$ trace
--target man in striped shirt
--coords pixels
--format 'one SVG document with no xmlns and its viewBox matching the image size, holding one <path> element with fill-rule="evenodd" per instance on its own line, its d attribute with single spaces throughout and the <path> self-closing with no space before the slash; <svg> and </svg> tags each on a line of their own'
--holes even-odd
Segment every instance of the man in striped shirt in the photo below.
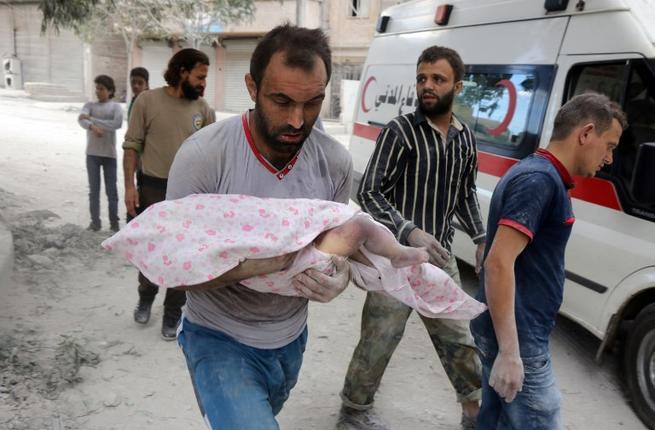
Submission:
<svg viewBox="0 0 655 430">
<path fill-rule="evenodd" d="M 481 218 L 475 185 L 477 158 L 475 138 L 470 129 L 452 114 L 453 98 L 461 91 L 464 66 L 457 52 L 443 47 L 434 46 L 424 50 L 417 62 L 416 89 L 420 104 L 416 112 L 396 117 L 381 131 L 373 154 L 362 179 L 358 196 L 362 208 L 391 230 L 402 244 L 426 248 L 431 256 L 430 262 L 445 271 L 460 284 L 456 261 L 450 250 L 454 232 L 452 220 L 455 215 L 466 232 L 478 246 L 476 256 L 476 272 L 480 267 L 484 248 L 485 232 Z M 352 358 L 341 395 L 343 402 L 340 420 L 340 427 L 382 429 L 388 428 L 371 410 L 374 396 L 389 360 L 402 336 L 406 322 L 411 312 L 410 308 L 380 294 L 368 293 L 362 315 L 361 338 Z M 480 390 L 480 362 L 466 321 L 431 319 L 421 317 L 462 406 L 462 429 L 473 429 L 479 408 Z"/>
</svg>

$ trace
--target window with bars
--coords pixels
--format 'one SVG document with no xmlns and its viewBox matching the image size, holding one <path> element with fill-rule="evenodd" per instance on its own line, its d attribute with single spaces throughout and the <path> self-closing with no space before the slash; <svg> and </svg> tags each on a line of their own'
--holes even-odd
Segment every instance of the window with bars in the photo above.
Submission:
<svg viewBox="0 0 655 430">
<path fill-rule="evenodd" d="M 348 0 L 349 10 L 349 17 L 369 17 L 369 12 L 370 0 Z"/>
</svg>

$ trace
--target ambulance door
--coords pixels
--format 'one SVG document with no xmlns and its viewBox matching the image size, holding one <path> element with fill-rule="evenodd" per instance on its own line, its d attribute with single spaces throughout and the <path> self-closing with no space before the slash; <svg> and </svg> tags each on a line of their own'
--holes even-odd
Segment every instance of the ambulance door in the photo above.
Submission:
<svg viewBox="0 0 655 430">
<path fill-rule="evenodd" d="M 571 193 L 576 220 L 566 254 L 566 272 L 567 282 L 564 292 L 564 301 L 561 311 L 587 328 L 599 337 L 603 336 L 607 326 L 605 306 L 615 287 L 630 274 L 655 263 L 655 199 L 652 195 L 655 188 L 652 175 L 655 159 L 648 161 L 650 143 L 655 140 L 655 62 L 635 54 L 614 54 L 610 55 L 570 55 L 560 57 L 559 69 L 566 72 L 557 77 L 563 81 L 556 84 L 560 94 L 552 94 L 562 103 L 550 105 L 553 112 L 573 96 L 589 91 L 602 93 L 619 103 L 627 114 L 629 126 L 624 132 L 614 155 L 614 163 L 606 167 L 593 178 L 575 178 L 576 186 Z"/>
</svg>

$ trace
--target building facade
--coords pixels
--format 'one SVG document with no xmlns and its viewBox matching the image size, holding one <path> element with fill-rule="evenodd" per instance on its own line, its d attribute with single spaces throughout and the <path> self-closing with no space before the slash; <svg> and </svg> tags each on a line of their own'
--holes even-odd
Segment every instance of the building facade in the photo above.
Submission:
<svg viewBox="0 0 655 430">
<path fill-rule="evenodd" d="M 228 24 L 215 34 L 213 44 L 200 47 L 209 57 L 211 62 L 205 98 L 217 110 L 240 112 L 253 106 L 246 90 L 244 76 L 249 70 L 249 61 L 256 44 L 265 33 L 277 25 L 287 22 L 295 23 L 312 28 L 321 28 L 328 34 L 333 53 L 333 72 L 322 114 L 326 118 L 339 118 L 342 113 L 342 80 L 359 80 L 379 14 L 383 8 L 393 5 L 396 1 L 380 0 L 260 0 L 255 2 L 256 12 L 252 19 L 238 24 Z M 41 16 L 36 1 L 16 0 L 0 3 L 0 57 L 17 59 L 21 69 L 21 84 L 44 83 L 65 94 L 82 99 L 93 97 L 93 77 L 102 73 L 113 77 L 117 86 L 117 99 L 122 100 L 126 95 L 127 69 L 127 51 L 122 38 L 117 36 L 99 38 L 90 45 L 84 43 L 70 31 L 62 29 L 59 33 L 49 30 L 43 35 L 40 30 Z M 186 47 L 184 41 L 158 40 L 141 40 L 132 51 L 132 65 L 146 67 L 150 73 L 150 84 L 152 88 L 164 85 L 163 73 L 170 57 L 178 50 Z M 3 78 L 0 86 L 6 86 Z"/>
<path fill-rule="evenodd" d="M 117 88 L 117 98 L 125 95 L 126 79 L 125 70 L 127 66 L 126 50 L 121 37 L 113 36 L 99 40 L 90 45 L 83 43 L 72 31 L 62 29 L 59 33 L 50 29 L 42 35 L 40 27 L 43 18 L 36 1 L 0 1 L 0 58 L 11 61 L 2 63 L 13 70 L 2 70 L 3 78 L 0 82 L 0 87 L 16 89 L 23 89 L 26 84 L 40 89 L 42 98 L 84 100 L 93 96 L 92 81 L 97 74 L 107 74 L 114 78 Z M 9 71 L 13 79 L 5 79 Z"/>
</svg>

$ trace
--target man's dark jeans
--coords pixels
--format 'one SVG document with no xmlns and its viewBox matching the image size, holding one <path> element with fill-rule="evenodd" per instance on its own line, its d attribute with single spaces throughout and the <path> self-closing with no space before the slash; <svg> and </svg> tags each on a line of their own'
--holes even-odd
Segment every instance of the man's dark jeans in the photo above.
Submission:
<svg viewBox="0 0 655 430">
<path fill-rule="evenodd" d="M 524 379 L 522 389 L 511 403 L 505 402 L 489 384 L 490 373 L 497 355 L 496 348 L 488 346 L 484 339 L 476 336 L 477 343 L 482 364 L 482 396 L 481 409 L 477 419 L 476 430 L 560 430 L 561 426 L 560 410 L 561 394 L 555 382 L 550 354 L 547 350 L 525 357 L 521 357 L 524 369 Z"/>
<path fill-rule="evenodd" d="M 161 201 L 165 200 L 166 194 L 165 180 L 160 180 L 142 175 L 138 189 L 140 206 L 137 209 L 137 214 L 139 214 L 152 205 Z M 167 288 L 164 303 L 164 315 L 178 319 L 181 315 L 181 309 L 186 301 L 186 293 L 182 291 Z M 141 300 L 148 303 L 152 303 L 159 289 L 159 287 L 148 279 L 140 272 L 138 277 L 139 283 L 138 291 Z"/>
</svg>

